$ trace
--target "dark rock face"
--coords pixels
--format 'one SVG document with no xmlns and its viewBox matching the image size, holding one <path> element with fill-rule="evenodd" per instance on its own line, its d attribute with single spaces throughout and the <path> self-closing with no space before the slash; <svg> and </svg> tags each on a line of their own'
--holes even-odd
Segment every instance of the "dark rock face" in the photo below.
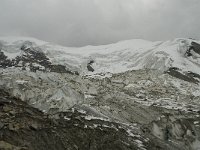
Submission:
<svg viewBox="0 0 200 150">
<path fill-rule="evenodd" d="M 186 74 L 181 73 L 179 69 L 174 67 L 171 68 L 170 67 L 168 71 L 165 72 L 172 76 L 180 79 L 186 81 L 194 83 L 199 83 L 199 80 L 197 79 L 200 79 L 200 75 L 190 72 L 184 73 Z"/>
<path fill-rule="evenodd" d="M 56 65 L 51 63 L 49 59 L 42 51 L 42 50 L 36 47 L 32 47 L 30 43 L 25 43 L 21 48 L 22 52 L 23 50 L 23 55 L 19 56 L 18 56 L 14 59 L 11 60 L 6 57 L 3 52 L 0 51 L 0 66 L 1 68 L 14 67 L 22 68 L 22 70 L 26 70 L 28 69 L 33 72 L 40 71 L 49 72 L 66 73 L 79 75 L 79 73 L 78 72 L 74 72 L 67 69 L 66 68 L 65 66 L 61 65 Z"/>
<path fill-rule="evenodd" d="M 87 67 L 88 71 L 94 72 L 94 70 L 91 66 L 91 65 L 88 64 Z"/>
<path fill-rule="evenodd" d="M 200 44 L 196 43 L 197 42 L 192 42 L 191 44 L 192 46 L 191 47 L 194 51 L 200 55 Z"/>
<path fill-rule="evenodd" d="M 5 56 L 3 52 L 0 51 L 0 67 L 5 68 L 6 68 L 11 66 L 11 62 L 8 58 L 7 60 L 7 56 Z"/>
<path fill-rule="evenodd" d="M 191 50 L 192 51 L 193 51 L 198 54 L 200 55 L 200 44 L 196 43 L 197 42 L 192 42 L 188 49 L 189 50 L 187 50 L 185 55 L 188 57 L 192 56 Z"/>
<path fill-rule="evenodd" d="M 94 60 L 91 60 L 87 65 L 87 67 L 88 71 L 93 72 L 95 71 L 91 65 L 94 63 Z"/>
</svg>

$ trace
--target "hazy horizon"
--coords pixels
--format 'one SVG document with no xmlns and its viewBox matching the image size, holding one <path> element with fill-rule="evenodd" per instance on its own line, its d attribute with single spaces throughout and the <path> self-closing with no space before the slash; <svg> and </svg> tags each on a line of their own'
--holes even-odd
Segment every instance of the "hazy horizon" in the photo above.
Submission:
<svg viewBox="0 0 200 150">
<path fill-rule="evenodd" d="M 98 45 L 107 44 L 123 40 L 134 39 L 141 39 L 153 41 L 162 40 L 166 40 L 176 38 L 193 38 L 200 39 L 200 32 L 198 28 L 200 24 L 199 18 L 200 14 L 200 0 L 141 0 L 72 0 L 12 0 L 0 0 L 0 18 L 1 22 L 0 27 L 0 36 L 25 36 L 32 37 L 66 46 L 71 46 L 76 47 L 90 45 Z"/>
</svg>

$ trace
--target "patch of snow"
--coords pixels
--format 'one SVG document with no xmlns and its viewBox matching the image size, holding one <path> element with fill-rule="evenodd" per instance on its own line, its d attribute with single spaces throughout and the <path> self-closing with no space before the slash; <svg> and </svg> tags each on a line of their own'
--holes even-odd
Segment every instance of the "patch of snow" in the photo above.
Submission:
<svg viewBox="0 0 200 150">
<path fill-rule="evenodd" d="M 65 116 L 64 119 L 69 121 L 70 120 L 72 119 Z"/>
<path fill-rule="evenodd" d="M 98 117 L 90 116 L 89 115 L 84 117 L 86 118 L 84 119 L 89 120 L 98 120 L 107 121 L 111 121 L 107 118 Z"/>
<path fill-rule="evenodd" d="M 129 128 L 127 131 L 127 132 L 129 136 L 134 137 L 135 137 L 135 136 Z"/>
<path fill-rule="evenodd" d="M 16 83 L 19 84 L 23 85 L 24 84 L 28 82 L 29 81 L 21 80 L 16 80 Z"/>
<path fill-rule="evenodd" d="M 5 37 L 0 37 L 0 41 L 4 43 L 2 44 L 8 45 L 12 45 L 20 43 L 27 41 L 29 41 L 33 42 L 39 46 L 41 46 L 46 44 L 49 42 L 42 41 L 35 38 L 29 37 L 15 36 L 3 36 Z"/>
<path fill-rule="evenodd" d="M 86 114 L 86 111 L 84 110 L 79 110 L 81 109 L 77 110 L 78 112 L 82 114 Z"/>
<path fill-rule="evenodd" d="M 84 94 L 84 98 L 86 99 L 91 98 L 93 98 L 96 97 L 89 94 Z"/>
<path fill-rule="evenodd" d="M 1 51 L 5 54 L 4 55 L 8 57 L 8 59 L 13 59 L 17 57 L 18 56 L 20 56 L 21 52 L 20 51 L 16 52 L 8 52 L 3 50 Z"/>
</svg>

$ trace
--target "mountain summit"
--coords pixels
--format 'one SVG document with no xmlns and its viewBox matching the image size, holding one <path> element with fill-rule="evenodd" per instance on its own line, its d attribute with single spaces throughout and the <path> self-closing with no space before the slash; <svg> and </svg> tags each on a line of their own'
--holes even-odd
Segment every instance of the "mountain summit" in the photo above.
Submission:
<svg viewBox="0 0 200 150">
<path fill-rule="evenodd" d="M 164 41 L 153 42 L 137 39 L 124 41 L 113 44 L 98 46 L 88 46 L 76 48 L 72 47 L 64 47 L 31 38 L 16 38 L 12 37 L 2 38 L 1 36 L 0 40 L 1 46 L 1 50 L 8 59 L 15 59 L 22 56 L 22 55 L 26 55 L 24 50 L 26 49 L 32 49 L 32 52 L 43 54 L 47 58 L 40 58 L 43 59 L 47 59 L 50 63 L 62 65 L 67 69 L 76 71 L 84 75 L 88 74 L 109 73 L 119 73 L 124 72 L 129 70 L 150 69 L 154 69 L 162 71 L 166 71 L 170 68 L 174 67 L 184 72 L 189 71 L 195 73 L 200 74 L 200 68 L 199 70 L 200 60 L 200 46 L 198 41 L 190 39 L 178 39 L 162 42 Z M 29 54 L 31 51 L 29 50 Z M 87 69 L 92 68 L 94 69 Z"/>
</svg>

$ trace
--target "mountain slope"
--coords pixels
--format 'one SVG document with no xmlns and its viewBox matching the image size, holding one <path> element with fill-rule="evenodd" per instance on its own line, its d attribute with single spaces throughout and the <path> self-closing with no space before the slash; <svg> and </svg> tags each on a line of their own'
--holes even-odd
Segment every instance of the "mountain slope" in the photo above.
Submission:
<svg viewBox="0 0 200 150">
<path fill-rule="evenodd" d="M 28 48 L 33 47 L 31 48 L 40 49 L 46 55 L 51 63 L 63 65 L 70 69 L 70 70 L 77 71 L 81 74 L 91 74 L 91 72 L 88 72 L 88 65 L 94 69 L 92 74 L 99 73 L 117 73 L 124 72 L 130 70 L 135 70 L 148 68 L 149 69 L 155 69 L 163 71 L 167 70 L 171 67 L 176 67 L 183 71 L 189 71 L 195 73 L 200 74 L 200 55 L 193 50 L 191 50 L 190 55 L 187 54 L 189 49 L 194 47 L 191 42 L 196 43 L 198 42 L 190 39 L 176 39 L 171 41 L 163 42 L 152 42 L 138 39 L 120 42 L 114 44 L 99 46 L 89 46 L 77 48 L 69 47 L 63 47 L 34 39 L 25 38 L 21 40 L 13 38 L 9 39 L 10 38 L 0 38 L 1 43 L 1 51 L 10 59 L 12 59 L 22 55 L 21 47 L 25 45 L 27 49 Z M 196 47 L 200 46 L 197 43 Z"/>
<path fill-rule="evenodd" d="M 0 137 L 0 150 L 47 150 L 61 150 L 66 149 L 75 150 L 81 148 L 82 150 L 86 150 L 90 149 L 94 150 L 101 149 L 123 149 L 127 150 L 138 149 L 144 149 L 144 147 L 148 147 L 148 143 L 155 147 L 156 143 L 152 143 L 148 142 L 145 138 L 139 136 L 135 137 L 134 133 L 128 132 L 125 130 L 129 130 L 115 123 L 102 120 L 95 119 L 91 121 L 82 114 L 76 111 L 74 112 L 70 111 L 63 113 L 57 114 L 53 116 L 44 114 L 38 110 L 31 107 L 25 103 L 20 100 L 13 97 L 4 91 L 0 89 L 0 129 L 1 132 Z"/>
<path fill-rule="evenodd" d="M 198 41 L 190 39 L 177 39 L 164 42 L 160 41 L 156 42 L 152 42 L 139 39 L 124 41 L 113 44 L 98 46 L 89 46 L 77 48 L 71 47 L 63 47 L 31 38 L 13 37 L 0 37 L 0 89 L 4 89 L 10 97 L 19 99 L 26 102 L 31 106 L 44 112 L 40 116 L 47 115 L 56 120 L 64 126 L 68 123 L 79 120 L 82 128 L 78 134 L 83 134 L 87 136 L 92 132 L 84 132 L 86 126 L 94 126 L 94 130 L 100 130 L 107 132 L 107 129 L 102 127 L 114 128 L 117 126 L 116 132 L 111 132 L 115 135 L 108 135 L 107 139 L 111 140 L 116 137 L 122 136 L 125 141 L 118 140 L 129 145 L 127 148 L 117 144 L 118 149 L 178 149 L 195 150 L 199 149 L 200 137 L 199 119 L 200 111 L 200 88 L 199 84 L 200 78 L 200 46 Z M 122 127 L 126 134 L 121 135 L 121 130 L 117 129 Z M 107 143 L 103 149 L 109 149 L 111 145 Z M 75 116 L 74 120 L 65 114 Z M 94 141 L 94 147 L 98 147 L 97 141 Z M 1 99 L 6 99 L 8 96 L 3 95 Z M 84 141 L 82 135 L 78 141 Z M 104 141 L 104 137 L 100 136 L 100 141 Z M 80 144 L 77 149 L 84 149 Z M 52 135 L 48 131 L 43 134 Z M 7 144 L 14 141 L 10 139 Z M 6 137 L 1 140 L 5 141 Z"/>
</svg>

